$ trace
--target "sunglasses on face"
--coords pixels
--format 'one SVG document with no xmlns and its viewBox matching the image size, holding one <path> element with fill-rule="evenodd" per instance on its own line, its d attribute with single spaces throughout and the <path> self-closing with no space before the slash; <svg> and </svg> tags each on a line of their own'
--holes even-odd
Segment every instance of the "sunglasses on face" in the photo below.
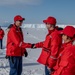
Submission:
<svg viewBox="0 0 75 75">
<path fill-rule="evenodd" d="M 50 23 L 45 23 L 46 25 L 50 25 Z"/>
<path fill-rule="evenodd" d="M 19 22 L 23 22 L 23 20 L 19 20 Z"/>
</svg>

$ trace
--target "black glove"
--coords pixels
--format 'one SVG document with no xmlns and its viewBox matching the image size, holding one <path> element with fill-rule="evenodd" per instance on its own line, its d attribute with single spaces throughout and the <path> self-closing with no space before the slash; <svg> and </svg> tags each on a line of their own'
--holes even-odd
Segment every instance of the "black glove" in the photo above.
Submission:
<svg viewBox="0 0 75 75">
<path fill-rule="evenodd" d="M 28 52 L 26 50 L 24 53 L 25 58 L 26 57 L 28 56 Z"/>
<path fill-rule="evenodd" d="M 8 59 L 10 57 L 6 55 L 5 58 Z"/>
<path fill-rule="evenodd" d="M 55 71 L 52 67 L 51 70 L 53 73 Z"/>
<path fill-rule="evenodd" d="M 31 48 L 33 49 L 37 48 L 35 46 L 35 44 L 32 44 Z"/>
</svg>

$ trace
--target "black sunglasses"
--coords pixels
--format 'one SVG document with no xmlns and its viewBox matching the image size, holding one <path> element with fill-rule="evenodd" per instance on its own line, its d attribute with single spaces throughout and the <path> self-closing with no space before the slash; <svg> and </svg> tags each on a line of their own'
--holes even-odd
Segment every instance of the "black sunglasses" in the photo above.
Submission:
<svg viewBox="0 0 75 75">
<path fill-rule="evenodd" d="M 19 20 L 19 22 L 23 22 L 23 20 Z"/>
</svg>

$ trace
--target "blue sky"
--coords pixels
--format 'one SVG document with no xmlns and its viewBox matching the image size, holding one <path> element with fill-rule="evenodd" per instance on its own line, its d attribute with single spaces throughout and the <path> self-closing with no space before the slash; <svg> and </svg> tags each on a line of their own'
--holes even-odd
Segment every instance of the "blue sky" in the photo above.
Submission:
<svg viewBox="0 0 75 75">
<path fill-rule="evenodd" d="M 33 23 L 31 24 L 39 23 L 43 23 L 42 20 L 47 18 L 49 16 L 53 16 L 57 19 L 57 23 L 60 24 L 75 24 L 75 0 L 0 0 L 0 22 L 4 22 L 4 21 L 8 22 L 6 21 L 10 22 L 14 22 L 13 21 L 14 16 L 19 14 L 20 15 L 21 15 L 26 18 L 25 23 Z"/>
</svg>

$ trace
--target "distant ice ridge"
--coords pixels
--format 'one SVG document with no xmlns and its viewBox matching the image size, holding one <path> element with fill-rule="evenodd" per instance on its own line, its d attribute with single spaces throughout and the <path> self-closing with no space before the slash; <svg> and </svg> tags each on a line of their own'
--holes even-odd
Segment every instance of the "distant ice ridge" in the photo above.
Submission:
<svg viewBox="0 0 75 75">
<path fill-rule="evenodd" d="M 44 24 L 24 24 L 23 23 L 22 28 L 46 28 L 46 25 Z M 57 24 L 56 26 L 64 28 L 66 26 L 71 24 Z M 4 24 L 6 25 L 2 24 L 2 27 L 6 28 L 5 29 L 11 24 L 13 24 L 11 23 L 9 24 Z M 75 25 L 70 25 L 73 26 L 75 27 Z"/>
<path fill-rule="evenodd" d="M 45 28 L 47 27 L 43 24 L 23 24 L 22 27 L 25 28 Z"/>
<path fill-rule="evenodd" d="M 45 24 L 24 24 L 22 25 L 22 28 L 46 28 Z M 64 28 L 65 26 L 68 26 L 64 24 L 57 24 L 58 27 L 61 27 Z M 71 25 L 75 27 L 75 25 Z M 68 24 L 69 25 L 69 24 Z"/>
</svg>

